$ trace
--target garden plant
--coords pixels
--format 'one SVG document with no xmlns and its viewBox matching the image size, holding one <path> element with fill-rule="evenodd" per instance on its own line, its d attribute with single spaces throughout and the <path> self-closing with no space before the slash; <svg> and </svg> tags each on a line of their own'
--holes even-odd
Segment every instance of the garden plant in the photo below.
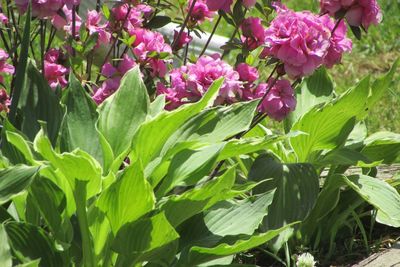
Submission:
<svg viewBox="0 0 400 267">
<path fill-rule="evenodd" d="M 330 74 L 330 69 L 341 63 L 343 53 L 351 53 L 353 43 L 367 36 L 370 28 L 377 27 L 384 17 L 376 0 L 320 0 L 318 12 L 289 9 L 284 1 L 257 0 L 126 0 L 122 1 L 66 0 L 1 0 L 0 13 L 0 107 L 1 111 L 0 198 L 0 266 L 182 266 L 313 266 L 327 262 L 342 251 L 343 240 L 361 240 L 363 254 L 371 252 L 372 237 L 378 225 L 400 228 L 400 179 L 377 179 L 377 166 L 398 162 L 400 152 L 400 134 L 389 132 L 370 133 L 364 122 L 372 108 L 387 94 L 396 74 L 398 60 L 383 77 L 362 77 L 349 88 L 337 91 L 335 80 L 341 78 L 340 73 Z M 209 54 L 208 47 L 222 27 L 229 40 L 222 46 L 220 54 Z M 204 37 L 203 31 L 209 31 L 205 45 L 197 53 L 191 50 L 194 39 Z M 163 36 L 160 29 L 176 24 L 175 31 Z"/>
</svg>

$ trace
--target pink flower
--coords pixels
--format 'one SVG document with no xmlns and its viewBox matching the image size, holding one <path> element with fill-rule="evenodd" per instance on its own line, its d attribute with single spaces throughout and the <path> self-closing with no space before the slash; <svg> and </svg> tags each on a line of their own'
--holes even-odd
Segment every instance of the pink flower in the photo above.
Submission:
<svg viewBox="0 0 400 267">
<path fill-rule="evenodd" d="M 167 88 L 165 85 L 159 83 L 157 86 L 157 94 L 165 94 L 168 101 L 166 109 L 171 110 L 183 104 L 195 102 L 201 98 L 214 81 L 221 77 L 225 78 L 224 82 L 219 92 L 219 95 L 215 104 L 230 103 L 236 102 L 240 100 L 242 96 L 243 83 L 239 79 L 239 75 L 231 66 L 220 59 L 219 55 L 214 55 L 213 57 L 207 56 L 203 56 L 194 64 L 189 64 L 173 70 L 170 73 L 170 87 Z"/>
<path fill-rule="evenodd" d="M 256 81 L 259 77 L 259 74 L 257 68 L 249 66 L 249 65 L 245 63 L 241 63 L 236 67 L 236 71 L 239 73 L 240 79 L 240 80 L 249 84 L 251 84 Z"/>
<path fill-rule="evenodd" d="M 131 58 L 125 54 L 123 58 L 119 63 L 117 67 L 114 67 L 111 63 L 106 63 L 102 68 L 102 75 L 107 78 L 102 84 L 100 88 L 97 89 L 92 97 L 94 101 L 98 104 L 100 104 L 106 99 L 114 93 L 119 87 L 121 79 L 125 73 L 131 69 L 136 66 L 136 62 Z"/>
<path fill-rule="evenodd" d="M 242 39 L 245 45 L 249 50 L 253 50 L 260 46 L 264 44 L 265 40 L 265 30 L 261 23 L 261 18 L 250 17 L 248 18 L 243 20 L 241 27 L 240 25 L 243 34 Z"/>
<path fill-rule="evenodd" d="M 260 106 L 260 111 L 266 114 L 273 119 L 278 121 L 282 121 L 287 115 L 295 109 L 296 105 L 296 100 L 293 89 L 289 81 L 284 79 L 278 80 L 271 79 L 267 84 L 263 83 L 258 86 L 255 90 L 255 98 L 260 98 L 264 97 L 267 89 L 273 84 L 272 88 L 271 88 L 262 102 Z"/>
<path fill-rule="evenodd" d="M 228 13 L 230 12 L 230 6 L 232 5 L 233 1 L 234 0 L 207 0 L 206 2 L 208 7 L 211 11 L 215 11 L 222 10 Z"/>
<path fill-rule="evenodd" d="M 60 57 L 60 51 L 57 49 L 53 48 L 51 49 L 47 52 L 46 53 L 44 59 L 48 62 L 53 63 L 57 63 Z"/>
<path fill-rule="evenodd" d="M 181 35 L 179 40 L 176 43 L 176 49 L 178 50 L 182 48 L 187 44 L 191 42 L 194 39 L 188 33 L 184 31 Z M 178 31 L 174 30 L 174 40 L 176 39 L 179 33 Z"/>
<path fill-rule="evenodd" d="M 8 20 L 7 16 L 6 16 L 2 13 L 0 11 L 0 23 L 4 24 L 8 24 L 9 20 Z"/>
<path fill-rule="evenodd" d="M 257 1 L 258 0 L 243 0 L 243 5 L 247 8 L 249 8 L 254 7 Z"/>
<path fill-rule="evenodd" d="M 346 37 L 347 29 L 346 25 L 345 25 L 344 21 L 340 21 L 333 34 L 330 39 L 331 44 L 328 50 L 328 52 L 324 59 L 324 65 L 330 68 L 334 65 L 340 63 L 342 56 L 343 52 L 350 52 L 352 49 L 352 40 Z M 328 27 L 331 31 L 335 28 L 335 23 L 329 16 L 325 15 L 321 17 L 321 19 L 326 27 Z"/>
<path fill-rule="evenodd" d="M 337 12 L 342 10 L 346 12 L 345 17 L 348 23 L 353 26 L 363 26 L 367 30 L 371 24 L 376 25 L 382 21 L 382 14 L 379 5 L 376 0 L 321 0 L 320 5 L 321 9 L 321 13 L 328 13 L 333 17 Z"/>
<path fill-rule="evenodd" d="M 318 67 L 322 65 L 331 43 L 330 42 L 331 33 L 329 28 L 324 25 L 319 17 L 307 11 L 300 12 L 296 12 L 289 10 L 284 7 L 277 7 L 278 14 L 269 27 L 265 32 L 266 36 L 265 41 L 266 47 L 262 53 L 261 57 L 270 56 L 277 58 L 283 62 L 286 73 L 292 78 L 297 78 L 308 75 L 314 72 Z"/>
<path fill-rule="evenodd" d="M 48 82 L 51 88 L 54 89 L 58 86 L 64 87 L 67 85 L 67 81 L 65 77 L 65 75 L 69 72 L 67 68 L 60 64 L 59 63 L 60 58 L 61 54 L 59 50 L 55 49 L 51 49 L 45 54 L 44 67 L 44 76 L 45 78 Z"/>
<path fill-rule="evenodd" d="M 0 89 L 0 112 L 4 111 L 8 112 L 8 107 L 10 104 L 10 99 L 5 89 Z"/>
<path fill-rule="evenodd" d="M 205 0 L 197 0 L 191 13 L 190 20 L 190 24 L 193 25 L 204 22 L 207 19 L 211 19 L 215 16 L 215 12 L 211 11 L 205 2 Z M 187 13 L 192 5 L 192 1 L 194 0 L 190 0 L 188 4 Z"/>
<path fill-rule="evenodd" d="M 54 15 L 51 22 L 56 29 L 61 31 L 62 30 L 72 36 L 72 25 L 73 27 L 72 18 L 72 10 L 67 8 L 65 5 L 62 9 L 63 16 L 62 16 L 58 14 Z M 82 19 L 76 14 L 75 21 L 75 36 L 78 37 L 79 35 L 80 28 L 82 23 Z"/>
<path fill-rule="evenodd" d="M 124 28 L 129 31 L 136 27 L 142 27 L 144 19 L 143 17 L 147 17 L 151 15 L 153 11 L 151 7 L 147 5 L 141 4 L 143 5 L 131 6 L 130 8 L 128 4 L 117 4 L 111 11 L 112 15 L 112 19 L 110 25 L 113 30 L 119 30 L 120 25 L 125 21 Z M 129 15 L 128 13 L 129 10 Z"/>
<path fill-rule="evenodd" d="M 55 15 L 59 9 L 63 7 L 64 3 L 64 0 L 32 0 L 32 16 L 35 17 L 42 18 L 40 19 L 51 17 Z M 29 0 L 15 0 L 15 3 L 21 13 L 25 13 L 28 7 Z"/>
<path fill-rule="evenodd" d="M 98 35 L 98 40 L 97 45 L 109 43 L 111 38 L 111 33 L 107 31 L 107 27 L 105 24 L 101 25 L 100 24 L 102 16 L 96 10 L 92 10 L 88 12 L 86 24 L 86 28 L 88 29 L 90 35 L 97 33 Z"/>
<path fill-rule="evenodd" d="M 10 74 L 10 75 L 14 74 L 15 69 L 13 65 L 7 63 L 7 58 L 8 60 L 9 56 L 4 50 L 0 48 L 0 74 Z M 3 83 L 4 81 L 4 79 L 2 75 L 0 75 L 0 82 Z"/>
</svg>

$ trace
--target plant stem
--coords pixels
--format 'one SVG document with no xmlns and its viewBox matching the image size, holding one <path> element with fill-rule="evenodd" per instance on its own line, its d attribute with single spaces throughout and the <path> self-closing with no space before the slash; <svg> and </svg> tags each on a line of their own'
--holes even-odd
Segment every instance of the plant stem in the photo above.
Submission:
<svg viewBox="0 0 400 267">
<path fill-rule="evenodd" d="M 340 18 L 340 20 L 339 18 L 331 32 L 331 34 L 332 36 L 338 27 L 340 23 L 343 19 L 344 18 Z"/>
<path fill-rule="evenodd" d="M 191 14 L 193 11 L 195 5 L 197 1 L 198 0 L 193 0 L 188 12 L 186 16 L 183 24 L 177 36 L 174 40 L 171 46 L 172 50 L 174 51 L 176 47 L 176 46 L 180 39 L 189 21 Z"/>
<path fill-rule="evenodd" d="M 45 75 L 44 56 L 45 52 L 45 26 L 44 28 L 45 23 L 44 20 L 40 20 L 40 39 L 41 57 L 41 65 L 42 75 Z"/>
<path fill-rule="evenodd" d="M 76 7 L 77 6 L 73 5 L 72 12 L 72 36 L 73 40 L 76 40 Z M 72 46 L 72 54 L 75 58 L 76 52 L 73 44 Z"/>
<path fill-rule="evenodd" d="M 86 194 L 87 196 L 86 187 L 87 181 L 76 180 L 76 186 L 74 194 L 76 205 L 76 211 L 80 229 L 82 241 L 83 259 L 83 266 L 88 267 L 95 267 L 94 260 L 94 256 L 92 252 L 92 247 L 89 226 L 87 218 L 86 205 Z"/>
<path fill-rule="evenodd" d="M 96 11 L 99 12 L 101 8 L 101 0 L 97 0 L 96 5 Z"/>
<path fill-rule="evenodd" d="M 219 15 L 218 19 L 215 24 L 211 33 L 204 47 L 199 56 L 200 57 L 205 53 L 211 40 L 214 35 L 219 24 L 222 18 L 222 17 L 223 16 Z"/>
</svg>

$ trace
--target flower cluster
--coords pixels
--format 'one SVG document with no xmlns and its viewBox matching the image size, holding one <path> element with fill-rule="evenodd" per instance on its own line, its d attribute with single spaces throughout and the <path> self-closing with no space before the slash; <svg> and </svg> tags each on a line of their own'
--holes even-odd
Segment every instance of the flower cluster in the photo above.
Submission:
<svg viewBox="0 0 400 267">
<path fill-rule="evenodd" d="M 0 83 L 4 83 L 4 79 L 2 75 L 3 74 L 14 74 L 15 69 L 14 66 L 6 62 L 9 57 L 9 55 L 2 49 L 0 49 Z"/>
<path fill-rule="evenodd" d="M 69 7 L 73 6 L 71 5 L 76 5 L 80 3 L 80 0 L 33 0 L 31 1 L 32 7 L 32 16 L 37 17 L 42 19 L 45 18 L 51 17 L 57 14 L 58 10 L 60 10 L 65 4 Z M 15 3 L 21 13 L 25 13 L 28 7 L 29 1 L 30 0 L 15 0 Z"/>
<path fill-rule="evenodd" d="M 332 16 L 336 16 L 339 12 L 343 13 L 346 19 L 349 24 L 356 27 L 361 26 L 367 30 L 371 24 L 376 25 L 382 21 L 382 14 L 379 6 L 376 0 L 321 0 L 320 5 L 322 14 L 328 13 Z"/>
<path fill-rule="evenodd" d="M 62 89 L 63 88 L 67 85 L 67 81 L 65 76 L 70 71 L 59 62 L 62 60 L 61 51 L 56 49 L 51 49 L 45 54 L 44 63 L 44 76 L 47 81 L 52 89 L 56 89 L 59 85 Z"/>
</svg>

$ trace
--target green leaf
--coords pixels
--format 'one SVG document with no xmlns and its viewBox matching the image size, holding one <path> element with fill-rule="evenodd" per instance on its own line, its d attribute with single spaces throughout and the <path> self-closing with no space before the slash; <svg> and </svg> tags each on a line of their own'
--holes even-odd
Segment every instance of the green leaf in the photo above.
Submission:
<svg viewBox="0 0 400 267">
<path fill-rule="evenodd" d="M 397 159 L 400 154 L 400 134 L 389 132 L 379 132 L 367 137 L 364 141 L 364 147 L 361 152 L 364 155 L 374 161 L 382 161 L 386 164 L 391 164 Z"/>
<path fill-rule="evenodd" d="M 313 108 L 299 119 L 292 127 L 292 131 L 298 131 L 305 132 L 307 135 L 301 135 L 291 138 L 290 142 L 298 157 L 299 162 L 313 161 L 312 154 L 322 150 L 330 150 L 335 148 L 344 143 L 354 126 L 355 118 L 364 111 L 368 94 L 369 84 L 369 77 L 363 80 L 354 88 L 350 89 L 339 97 L 323 106 L 317 106 Z"/>
<path fill-rule="evenodd" d="M 33 165 L 37 164 L 36 163 L 30 146 L 23 136 L 17 133 L 9 131 L 6 131 L 6 135 L 7 141 L 15 147 L 24 157 L 27 162 Z"/>
<path fill-rule="evenodd" d="M 179 196 L 175 195 L 171 196 L 161 207 L 161 209 L 165 214 L 172 226 L 176 227 L 184 221 L 208 208 L 218 202 L 227 198 L 227 192 L 233 187 L 235 176 L 235 168 L 231 168 L 220 177 L 207 183 L 201 187 L 188 191 Z"/>
<path fill-rule="evenodd" d="M 374 162 L 360 152 L 346 148 L 338 148 L 328 153 L 321 159 L 316 161 L 314 164 L 318 166 L 336 165 L 355 166 L 368 168 L 375 167 L 381 164 L 383 161 L 374 161 Z"/>
<path fill-rule="evenodd" d="M 77 148 L 81 149 L 88 153 L 101 163 L 103 161 L 102 156 L 102 150 L 99 139 L 98 133 L 95 126 L 98 116 L 96 109 L 97 107 L 75 76 L 71 72 L 69 80 L 69 85 L 64 102 L 67 107 L 67 112 L 65 116 L 61 131 L 60 147 L 62 152 L 70 152 Z"/>
<path fill-rule="evenodd" d="M 156 16 L 152 18 L 146 26 L 148 27 L 146 28 L 154 29 L 161 28 L 163 27 L 171 22 L 171 18 L 167 16 Z"/>
<path fill-rule="evenodd" d="M 39 169 L 38 167 L 30 167 L 23 165 L 19 165 L 11 167 L 1 170 L 0 171 L 0 205 L 10 200 L 14 196 L 21 194 L 30 184 L 34 178 Z"/>
<path fill-rule="evenodd" d="M 163 111 L 165 107 L 166 102 L 165 101 L 165 95 L 158 95 L 155 100 L 150 104 L 149 113 L 148 115 L 151 117 L 155 117 Z"/>
<path fill-rule="evenodd" d="M 185 185 L 187 186 L 195 184 L 202 178 L 211 172 L 220 152 L 223 148 L 225 144 L 216 144 L 197 149 L 186 149 L 181 151 L 174 156 L 171 161 L 166 178 L 164 179 L 156 193 L 156 197 L 161 197 L 177 186 L 181 186 Z M 153 186 L 158 183 L 157 180 L 153 178 L 151 183 Z"/>
<path fill-rule="evenodd" d="M 155 204 L 155 198 L 151 187 L 145 178 L 139 162 L 137 162 L 125 168 L 120 178 L 105 191 L 101 195 L 97 203 L 98 208 L 104 212 L 110 222 L 113 232 L 117 233 L 120 228 L 125 224 L 136 220 L 153 209 Z M 134 207 L 133 207 L 128 203 L 134 204 Z"/>
<path fill-rule="evenodd" d="M 10 222 L 6 224 L 5 223 L 5 227 L 13 253 L 20 261 L 25 262 L 28 260 L 41 259 L 40 263 L 42 267 L 43 266 L 54 267 L 62 266 L 63 261 L 60 255 L 56 250 L 53 242 L 46 234 L 42 229 L 33 225 L 25 223 L 14 222 Z"/>
<path fill-rule="evenodd" d="M 352 176 L 343 176 L 344 181 L 354 190 L 366 201 L 373 206 L 381 213 L 383 218 L 382 222 L 388 223 L 392 220 L 395 225 L 400 221 L 400 195 L 395 188 L 391 186 L 386 182 L 375 178 L 364 175 L 354 175 Z"/>
<path fill-rule="evenodd" d="M 172 226 L 171 226 L 163 213 L 160 213 L 149 218 L 143 218 L 134 222 L 124 225 L 118 232 L 113 242 L 112 249 L 118 253 L 126 255 L 135 254 L 140 258 L 143 254 L 151 252 L 168 244 L 179 238 L 178 234 Z"/>
<path fill-rule="evenodd" d="M 25 88 L 27 83 L 27 72 L 28 74 L 27 66 L 29 54 L 30 42 L 31 32 L 30 34 L 31 22 L 31 8 L 29 4 L 26 15 L 24 29 L 23 37 L 22 39 L 20 52 L 19 61 L 16 67 L 16 71 L 14 91 L 11 98 L 12 102 L 10 107 L 9 118 L 11 123 L 15 123 L 16 119 L 17 110 L 22 92 Z"/>
<path fill-rule="evenodd" d="M 286 130 L 290 129 L 293 124 L 299 120 L 299 118 L 309 111 L 310 109 L 319 104 L 332 100 L 333 96 L 333 82 L 331 78 L 327 72 L 325 68 L 319 68 L 310 76 L 305 79 L 299 88 L 296 89 L 296 98 L 297 102 L 296 109 L 290 113 L 289 117 L 286 119 L 285 124 Z"/>
<path fill-rule="evenodd" d="M 241 238 L 233 244 L 222 243 L 216 246 L 211 248 L 195 246 L 190 249 L 188 262 L 177 266 L 195 266 L 198 264 L 206 262 L 211 260 L 246 251 L 266 243 L 274 238 L 291 227 L 291 225 L 288 225 L 276 230 L 270 230 L 264 233 L 256 235 L 250 236 L 245 236 Z"/>
<path fill-rule="evenodd" d="M 55 145 L 58 136 L 61 123 L 63 119 L 64 113 L 58 98 L 49 86 L 47 82 L 42 75 L 33 64 L 31 60 L 28 63 L 27 74 L 28 79 L 22 93 L 19 106 L 22 112 L 21 117 L 23 118 L 21 127 L 21 131 L 31 140 L 33 140 L 40 129 L 40 125 L 39 121 L 43 121 L 47 123 L 48 135 L 52 144 Z"/>
<path fill-rule="evenodd" d="M 7 267 L 11 267 L 12 265 L 12 258 L 10 246 L 8 240 L 7 234 L 5 230 L 5 228 L 3 224 L 0 224 L 0 266 Z"/>
<path fill-rule="evenodd" d="M 151 161 L 160 156 L 161 151 L 168 139 L 176 131 L 186 122 L 191 118 L 199 113 L 203 109 L 212 105 L 218 94 L 220 88 L 223 82 L 223 78 L 217 80 L 213 83 L 200 101 L 196 103 L 184 105 L 177 109 L 170 112 L 164 111 L 160 113 L 152 119 L 142 124 L 135 136 L 133 143 L 133 149 L 136 155 L 139 156 L 145 168 Z"/>
<path fill-rule="evenodd" d="M 257 158 L 252 167 L 249 174 L 249 180 L 257 181 L 268 180 L 253 190 L 255 193 L 260 192 L 265 192 L 276 188 L 274 199 L 268 210 L 268 215 L 264 220 L 262 229 L 275 229 L 296 221 L 304 220 L 312 210 L 316 202 L 319 191 L 319 178 L 314 167 L 310 164 L 283 164 L 266 155 L 262 155 Z M 283 235 L 275 241 L 273 246 L 274 250 L 279 250 L 286 240 L 287 236 Z"/>
<path fill-rule="evenodd" d="M 141 78 L 139 68 L 136 67 L 125 74 L 121 81 L 121 84 L 116 93 L 103 102 L 99 109 L 100 116 L 98 122 L 98 128 L 110 145 L 115 156 L 117 157 L 124 153 L 130 148 L 134 134 L 142 123 L 145 121 L 149 107 L 149 99 L 146 88 Z"/>
</svg>

